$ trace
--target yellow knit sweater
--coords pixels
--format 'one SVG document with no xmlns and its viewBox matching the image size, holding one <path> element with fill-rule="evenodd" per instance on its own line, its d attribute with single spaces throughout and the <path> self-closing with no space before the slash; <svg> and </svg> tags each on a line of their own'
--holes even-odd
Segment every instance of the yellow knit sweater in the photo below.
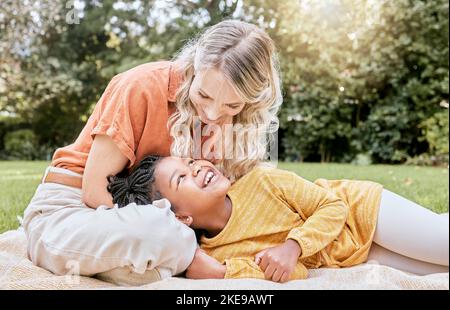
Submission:
<svg viewBox="0 0 450 310">
<path fill-rule="evenodd" d="M 375 230 L 382 189 L 382 185 L 370 181 L 318 179 L 313 183 L 291 172 L 268 167 L 257 167 L 233 184 L 227 194 L 232 202 L 232 211 L 229 221 L 221 232 L 213 238 L 201 237 L 201 248 L 228 268 L 224 278 L 257 278 L 264 279 L 264 273 L 254 261 L 255 255 L 261 250 L 282 244 L 286 239 L 294 239 L 299 243 L 302 252 L 297 265 L 290 279 L 303 279 L 307 277 L 307 268 L 332 267 L 346 267 L 362 263 L 366 261 Z"/>
</svg>

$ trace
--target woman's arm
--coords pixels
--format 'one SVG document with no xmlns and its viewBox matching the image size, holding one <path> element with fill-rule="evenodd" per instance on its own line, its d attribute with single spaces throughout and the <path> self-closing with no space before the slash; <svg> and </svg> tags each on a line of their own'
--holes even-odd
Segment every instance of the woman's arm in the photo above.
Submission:
<svg viewBox="0 0 450 310">
<path fill-rule="evenodd" d="M 197 248 L 192 261 L 186 271 L 186 277 L 193 279 L 223 279 L 225 275 L 226 269 L 225 265 L 220 264 L 216 259 L 208 255 L 203 249 Z"/>
<path fill-rule="evenodd" d="M 122 154 L 118 147 L 110 137 L 105 135 L 96 135 L 90 150 L 84 172 L 82 184 L 82 201 L 88 206 L 95 209 L 101 205 L 105 205 L 109 207 L 113 206 L 111 194 L 107 190 L 107 176 L 116 174 L 123 170 L 128 161 L 128 158 Z"/>
</svg>

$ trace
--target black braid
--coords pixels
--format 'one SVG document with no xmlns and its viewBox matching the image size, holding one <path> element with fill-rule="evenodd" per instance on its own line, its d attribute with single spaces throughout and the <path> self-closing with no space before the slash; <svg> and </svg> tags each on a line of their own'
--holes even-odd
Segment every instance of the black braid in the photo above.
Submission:
<svg viewBox="0 0 450 310">
<path fill-rule="evenodd" d="M 108 184 L 107 189 L 111 194 L 113 198 L 113 203 L 118 205 L 119 208 L 123 207 L 131 203 L 135 203 L 138 205 L 142 205 L 151 204 L 154 200 L 161 199 L 161 196 L 159 192 L 154 190 L 152 186 L 155 180 L 154 173 L 157 164 L 163 157 L 156 155 L 150 155 L 146 157 L 127 175 L 125 170 L 114 176 L 113 175 L 107 176 Z"/>
<path fill-rule="evenodd" d="M 155 155 L 149 155 L 142 160 L 133 170 L 132 172 L 128 174 L 126 168 L 115 176 L 111 175 L 107 177 L 109 183 L 107 189 L 112 195 L 114 204 L 117 203 L 119 208 L 126 206 L 131 203 L 135 203 L 138 205 L 143 205 L 150 204 L 155 200 L 163 198 L 160 193 L 151 187 L 155 180 L 154 172 L 157 164 L 163 157 Z M 202 235 L 205 235 L 206 231 L 203 229 L 194 229 L 195 234 L 198 244 Z"/>
</svg>

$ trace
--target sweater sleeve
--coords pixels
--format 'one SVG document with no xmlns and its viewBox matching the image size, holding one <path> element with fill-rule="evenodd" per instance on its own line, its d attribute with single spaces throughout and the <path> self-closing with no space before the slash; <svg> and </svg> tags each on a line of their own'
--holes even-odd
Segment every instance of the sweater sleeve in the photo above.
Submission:
<svg viewBox="0 0 450 310">
<path fill-rule="evenodd" d="M 244 257 L 235 257 L 237 258 L 225 259 L 226 271 L 224 279 L 252 278 L 261 279 L 265 279 L 264 273 L 260 267 L 254 262 L 254 258 Z M 307 268 L 300 262 L 298 262 L 295 268 L 290 277 L 290 280 L 301 279 L 306 279 L 308 275 Z"/>
<path fill-rule="evenodd" d="M 285 198 L 289 204 L 300 216 L 304 222 L 302 226 L 293 228 L 289 233 L 286 239 L 292 239 L 298 242 L 302 251 L 300 258 L 308 257 L 315 254 L 324 248 L 336 238 L 341 232 L 345 224 L 349 211 L 348 205 L 331 190 L 323 188 L 293 173 L 292 172 L 289 188 L 285 188 L 284 192 Z"/>
</svg>

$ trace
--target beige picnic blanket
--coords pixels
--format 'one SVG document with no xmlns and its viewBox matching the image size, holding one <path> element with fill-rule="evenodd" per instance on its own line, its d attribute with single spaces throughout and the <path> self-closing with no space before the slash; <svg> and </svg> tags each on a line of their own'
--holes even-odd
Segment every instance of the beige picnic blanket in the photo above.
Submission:
<svg viewBox="0 0 450 310">
<path fill-rule="evenodd" d="M 389 267 L 368 263 L 349 268 L 337 269 L 322 269 L 310 270 L 310 277 L 306 280 L 297 280 L 281 284 L 263 280 L 251 279 L 219 280 L 192 280 L 179 277 L 175 277 L 137 287 L 121 287 L 89 277 L 63 276 L 57 276 L 39 267 L 33 265 L 26 255 L 26 236 L 21 228 L 17 230 L 8 231 L 0 235 L 0 289 L 116 289 L 179 290 L 228 289 L 228 290 L 255 289 L 261 290 L 274 289 L 302 290 L 307 289 L 439 289 L 449 290 L 449 273 L 443 273 L 421 276 L 412 275 Z"/>
</svg>

